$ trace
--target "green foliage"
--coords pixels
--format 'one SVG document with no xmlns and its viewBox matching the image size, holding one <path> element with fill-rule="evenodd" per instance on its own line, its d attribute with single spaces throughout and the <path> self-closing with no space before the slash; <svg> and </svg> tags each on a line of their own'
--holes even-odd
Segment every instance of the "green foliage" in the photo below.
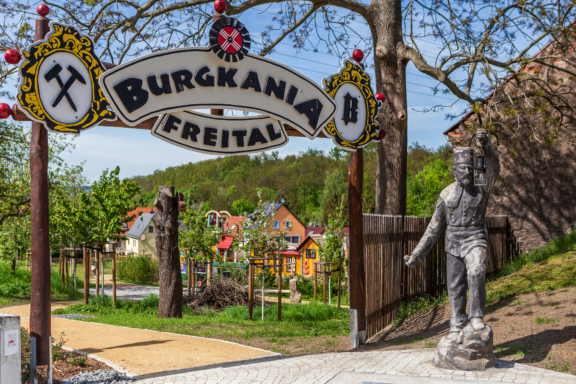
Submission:
<svg viewBox="0 0 576 384">
<path fill-rule="evenodd" d="M 124 223 L 128 222 L 134 219 L 134 215 L 127 214 L 136 207 L 133 198 L 140 192 L 140 188 L 136 182 L 130 179 L 119 179 L 120 168 L 118 167 L 111 171 L 105 170 L 98 181 L 93 184 L 91 193 L 80 193 L 79 198 L 79 210 L 78 215 L 84 215 L 83 221 L 93 223 L 89 228 L 85 226 L 80 229 L 86 232 L 87 237 L 93 242 L 103 242 L 124 240 L 126 229 L 123 228 Z"/>
<path fill-rule="evenodd" d="M 64 309 L 60 309 L 52 311 L 53 314 L 64 314 L 75 313 L 91 315 L 100 315 L 113 314 L 117 315 L 122 314 L 145 314 L 156 315 L 157 313 L 159 300 L 158 296 L 152 294 L 140 301 L 124 300 L 116 300 L 116 306 L 113 305 L 112 297 L 107 296 L 101 297 L 92 296 L 87 305 L 83 303 L 74 305 Z"/>
<path fill-rule="evenodd" d="M 232 213 L 237 216 L 246 216 L 246 215 L 251 213 L 255 211 L 254 205 L 247 200 L 245 199 L 241 199 L 234 201 L 232 204 Z"/>
<path fill-rule="evenodd" d="M 431 217 L 435 210 L 435 205 L 439 197 L 441 191 L 453 182 L 453 178 L 451 174 L 451 169 L 442 159 L 438 159 L 430 164 L 425 166 L 422 171 L 416 175 L 408 174 L 407 181 L 407 215 L 412 216 Z"/>
<path fill-rule="evenodd" d="M 133 257 L 128 257 L 117 262 L 117 273 L 118 279 L 138 284 L 157 284 L 159 280 L 159 271 L 158 262 L 152 259 L 148 256 L 137 256 Z"/>
<path fill-rule="evenodd" d="M 219 229 L 213 226 L 208 227 L 208 219 L 204 216 L 209 209 L 209 204 L 205 204 L 198 206 L 191 206 L 184 212 L 180 213 L 179 218 L 187 230 L 179 229 L 179 249 L 185 252 L 189 257 L 201 262 L 208 261 L 213 261 L 215 254 L 213 247 L 217 244 Z"/>
</svg>

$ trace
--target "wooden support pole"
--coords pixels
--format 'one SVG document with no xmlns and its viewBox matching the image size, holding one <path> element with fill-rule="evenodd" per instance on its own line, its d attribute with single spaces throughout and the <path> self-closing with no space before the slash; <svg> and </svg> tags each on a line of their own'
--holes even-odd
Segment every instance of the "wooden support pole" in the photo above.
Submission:
<svg viewBox="0 0 576 384">
<path fill-rule="evenodd" d="M 192 268 L 191 279 L 191 283 L 192 293 L 195 294 L 196 282 L 196 272 L 195 274 L 196 266 L 196 260 L 193 259 L 191 262 Z"/>
<path fill-rule="evenodd" d="M 115 307 L 116 301 L 116 243 L 113 243 L 111 248 L 112 248 L 112 277 L 113 282 L 112 280 L 113 285 L 112 288 L 113 306 Z"/>
<path fill-rule="evenodd" d="M 48 133 L 43 124 L 39 122 L 31 122 L 30 164 L 31 237 L 31 289 L 30 312 L 30 336 L 36 338 L 37 348 L 37 364 L 41 366 L 49 364 L 50 359 L 51 313 L 51 259 L 49 241 L 49 199 L 48 168 L 49 156 Z M 36 18 L 34 41 L 43 40 L 49 31 L 49 24 L 50 20 L 44 17 Z"/>
<path fill-rule="evenodd" d="M 187 271 L 188 273 L 187 284 L 188 295 L 190 298 L 191 294 L 192 274 L 193 272 L 191 270 L 191 259 L 189 258 L 187 258 Z"/>
<path fill-rule="evenodd" d="M 341 304 L 341 281 L 342 271 L 341 268 L 338 272 L 338 294 L 337 303 L 337 307 L 340 308 Z"/>
<path fill-rule="evenodd" d="M 279 262 L 278 271 L 278 321 L 281 321 L 281 314 L 282 294 L 282 282 L 283 262 L 283 258 L 280 258 Z"/>
<path fill-rule="evenodd" d="M 317 264 L 315 263 L 313 263 L 314 273 L 314 301 L 317 301 Z"/>
<path fill-rule="evenodd" d="M 348 175 L 348 212 L 350 233 L 349 238 L 349 263 L 350 297 L 350 310 L 356 310 L 357 318 L 358 344 L 364 344 L 366 340 L 366 294 L 365 277 L 364 256 L 363 233 L 362 199 L 363 185 L 363 149 L 358 149 L 357 151 L 351 152 Z M 354 339 L 352 343 L 354 346 Z"/>
<path fill-rule="evenodd" d="M 95 250 L 95 256 L 96 272 L 95 277 L 96 277 L 95 281 L 96 285 L 96 297 L 100 296 L 99 295 L 100 289 L 99 279 L 100 273 L 100 259 L 101 255 L 99 251 L 97 250 Z"/>
<path fill-rule="evenodd" d="M 323 279 L 323 303 L 326 304 L 326 293 L 327 287 L 326 280 L 326 264 L 324 264 L 322 265 Z"/>
<path fill-rule="evenodd" d="M 65 268 L 66 284 L 66 288 L 69 288 L 69 283 L 70 267 L 69 269 L 70 263 L 70 259 L 65 253 L 64 255 L 64 264 Z"/>
<path fill-rule="evenodd" d="M 89 251 L 84 245 L 83 249 L 84 265 L 84 298 L 85 304 L 88 304 L 89 294 L 89 280 L 90 276 L 89 275 L 91 261 L 90 263 L 91 254 L 90 256 Z"/>
<path fill-rule="evenodd" d="M 249 276 L 248 275 L 249 287 L 249 319 L 253 319 L 254 294 L 254 268 L 252 264 L 249 264 L 248 268 L 249 268 L 248 272 Z"/>
<path fill-rule="evenodd" d="M 212 274 L 212 262 L 210 261 L 208 261 L 206 265 L 206 269 L 207 285 L 208 287 L 211 286 Z"/>
<path fill-rule="evenodd" d="M 64 259 L 65 261 L 64 253 L 62 250 L 60 253 L 60 271 L 62 283 L 63 288 L 65 284 L 65 274 Z"/>
</svg>

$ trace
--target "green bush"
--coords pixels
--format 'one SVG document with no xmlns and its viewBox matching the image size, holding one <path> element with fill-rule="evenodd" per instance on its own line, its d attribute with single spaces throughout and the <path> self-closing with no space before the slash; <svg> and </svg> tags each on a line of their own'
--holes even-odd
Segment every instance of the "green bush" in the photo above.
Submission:
<svg viewBox="0 0 576 384">
<path fill-rule="evenodd" d="M 31 271 L 21 269 L 17 269 L 15 273 L 11 273 L 11 263 L 7 262 L 0 262 L 0 296 L 9 297 L 26 296 L 30 296 L 31 280 Z M 51 272 L 51 294 L 71 296 L 71 298 L 78 297 L 82 294 L 74 292 L 72 280 L 70 283 L 70 288 L 66 288 L 61 282 L 61 275 L 56 272 Z M 76 278 L 81 285 L 81 277 Z"/>
<path fill-rule="evenodd" d="M 91 297 L 88 304 L 80 303 L 64 309 L 60 309 L 52 311 L 52 314 L 65 314 L 69 313 L 88 314 L 94 314 L 101 315 L 122 313 L 139 314 L 148 314 L 157 315 L 159 300 L 158 296 L 152 294 L 142 300 L 143 301 L 120 300 L 116 300 L 116 307 L 113 306 L 112 298 L 108 296 L 100 297 Z"/>
<path fill-rule="evenodd" d="M 130 257 L 119 261 L 117 267 L 118 279 L 140 284 L 157 284 L 159 280 L 159 275 L 158 262 L 147 256 L 137 256 L 135 257 Z"/>
</svg>

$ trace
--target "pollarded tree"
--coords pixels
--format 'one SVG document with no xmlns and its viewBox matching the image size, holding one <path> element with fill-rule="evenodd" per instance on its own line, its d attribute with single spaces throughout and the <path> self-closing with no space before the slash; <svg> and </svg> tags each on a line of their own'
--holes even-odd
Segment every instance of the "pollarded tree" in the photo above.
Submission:
<svg viewBox="0 0 576 384">
<path fill-rule="evenodd" d="M 576 75 L 576 61 L 571 58 L 574 39 L 571 26 L 575 18 L 575 6 L 571 0 L 495 0 L 491 1 L 409 0 L 313 0 L 296 2 L 287 0 L 232 0 L 225 13 L 231 16 L 239 16 L 246 12 L 271 13 L 268 23 L 258 18 L 259 31 L 251 29 L 256 53 L 265 56 L 287 38 L 296 50 L 326 51 L 346 59 L 360 43 L 365 46 L 375 72 L 376 90 L 386 95 L 387 101 L 377 117 L 380 124 L 389 134 L 378 146 L 376 192 L 376 213 L 404 214 L 406 207 L 407 109 L 406 68 L 410 62 L 423 74 L 437 81 L 434 92 L 451 95 L 466 102 L 469 110 L 485 114 L 482 124 L 497 133 L 490 120 L 501 103 L 512 103 L 505 113 L 511 114 L 526 111 L 536 118 L 543 114 L 547 115 L 546 122 L 560 130 L 569 127 L 573 120 L 573 79 Z M 76 25 L 85 33 L 93 37 L 104 60 L 117 64 L 149 52 L 192 45 L 205 46 L 208 40 L 207 32 L 212 22 L 212 0 L 90 0 L 80 1 L 64 0 L 57 3 L 47 2 L 53 9 L 52 18 Z M 26 0 L 7 2 L 1 11 L 3 15 L 0 43 L 2 47 L 21 48 L 32 40 L 31 6 Z M 550 81 L 542 81 L 523 69 L 546 70 L 561 74 Z M 529 129 L 532 138 L 545 134 L 533 125 L 519 123 L 513 127 L 504 126 L 499 129 Z M 15 67 L 2 64 L 0 80 L 16 76 Z M 530 56 L 552 39 L 544 54 L 535 57 Z M 452 105 L 436 105 L 434 109 L 443 109 Z M 501 87 L 506 81 L 513 87 Z M 432 45 L 436 51 L 429 57 Z"/>
</svg>

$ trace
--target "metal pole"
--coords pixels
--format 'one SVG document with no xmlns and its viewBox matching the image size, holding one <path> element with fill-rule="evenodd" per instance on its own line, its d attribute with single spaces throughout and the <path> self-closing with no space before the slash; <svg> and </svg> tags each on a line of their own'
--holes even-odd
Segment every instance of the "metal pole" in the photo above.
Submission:
<svg viewBox="0 0 576 384">
<path fill-rule="evenodd" d="M 48 364 L 49 337 L 51 333 L 51 260 L 49 245 L 49 226 L 48 167 L 49 151 L 47 130 L 42 123 L 32 121 L 31 144 L 30 148 L 31 216 L 31 288 L 30 313 L 30 335 L 36 338 L 37 346 L 37 365 L 44 365 Z M 36 21 L 34 41 L 38 41 L 43 39 L 49 31 L 49 19 L 40 16 Z"/>
<path fill-rule="evenodd" d="M 330 272 L 329 277 L 328 289 L 329 299 L 329 305 L 331 305 L 331 274 Z"/>
<path fill-rule="evenodd" d="M 264 269 L 263 267 L 261 271 L 262 285 L 262 321 L 264 321 L 264 300 L 265 302 L 264 295 Z"/>
<path fill-rule="evenodd" d="M 34 337 L 30 337 L 30 380 L 31 384 L 38 384 L 37 373 L 37 357 L 36 338 Z"/>
<path fill-rule="evenodd" d="M 50 340 L 49 347 L 49 362 L 47 372 L 47 384 L 52 384 L 53 382 L 53 371 L 52 352 L 52 347 L 53 337 L 49 335 L 49 342 Z"/>
<path fill-rule="evenodd" d="M 74 287 L 74 291 L 77 292 L 77 263 L 76 254 L 74 250 L 73 252 L 73 271 Z"/>
</svg>

